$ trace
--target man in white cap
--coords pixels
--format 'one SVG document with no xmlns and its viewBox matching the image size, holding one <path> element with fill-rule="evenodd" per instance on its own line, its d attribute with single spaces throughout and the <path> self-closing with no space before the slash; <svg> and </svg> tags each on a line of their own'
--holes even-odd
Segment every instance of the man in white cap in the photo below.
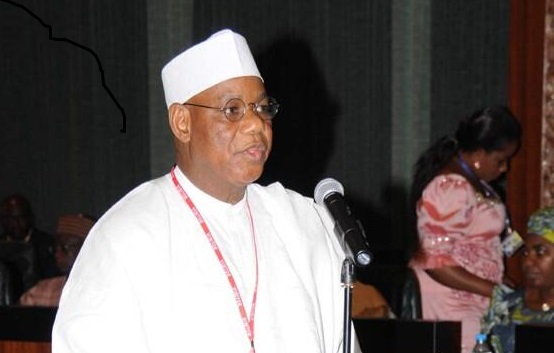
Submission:
<svg viewBox="0 0 554 353">
<path fill-rule="evenodd" d="M 81 251 L 64 289 L 53 331 L 53 353 L 116 352 L 150 353 L 194 352 L 259 353 L 294 352 L 310 353 L 339 352 L 342 347 L 344 290 L 341 286 L 340 272 L 344 253 L 332 231 L 333 224 L 327 213 L 310 199 L 286 189 L 279 182 L 266 187 L 254 183 L 261 175 L 272 146 L 272 121 L 278 110 L 278 103 L 266 93 L 263 81 L 245 39 L 241 35 L 224 29 L 175 57 L 162 69 L 162 78 L 176 153 L 176 164 L 165 176 L 142 184 L 113 206 L 98 222 Z"/>
</svg>

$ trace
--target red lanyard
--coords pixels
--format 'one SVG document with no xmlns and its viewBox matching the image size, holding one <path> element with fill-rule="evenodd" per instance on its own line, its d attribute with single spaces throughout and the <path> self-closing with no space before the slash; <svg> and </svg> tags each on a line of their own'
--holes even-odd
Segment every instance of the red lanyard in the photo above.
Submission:
<svg viewBox="0 0 554 353">
<path fill-rule="evenodd" d="M 242 319 L 244 327 L 251 345 L 251 353 L 255 353 L 254 342 L 254 316 L 257 297 L 258 281 L 258 262 L 256 238 L 251 211 L 247 199 L 246 202 L 250 224 L 254 247 L 255 259 L 255 286 L 251 306 L 250 315 L 249 319 L 246 313 L 241 296 L 233 276 L 218 246 L 202 216 L 177 179 L 174 171 L 175 167 L 171 168 L 171 175 L 173 182 L 183 199 L 197 219 L 207 238 L 223 270 L 227 277 L 235 298 L 236 303 Z"/>
</svg>

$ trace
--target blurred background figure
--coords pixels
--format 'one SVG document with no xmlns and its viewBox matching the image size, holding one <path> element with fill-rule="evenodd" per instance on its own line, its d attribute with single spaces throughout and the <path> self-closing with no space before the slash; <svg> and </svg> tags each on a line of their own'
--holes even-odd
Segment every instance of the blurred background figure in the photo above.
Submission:
<svg viewBox="0 0 554 353">
<path fill-rule="evenodd" d="M 13 194 L 6 197 L 0 205 L 0 220 L 2 228 L 0 235 L 0 259 L 8 269 L 12 285 L 13 297 L 18 298 L 21 293 L 36 284 L 38 280 L 60 275 L 54 258 L 55 240 L 52 235 L 35 227 L 33 210 L 29 201 L 26 197 L 20 194 Z"/>
<path fill-rule="evenodd" d="M 94 220 L 81 214 L 75 215 L 64 215 L 59 217 L 58 226 L 56 234 L 56 247 L 55 256 L 57 265 L 61 275 L 59 276 L 42 280 L 22 295 L 20 299 L 20 304 L 30 306 L 58 306 L 62 290 L 68 275 L 73 265 L 85 239 L 95 222 Z"/>
<path fill-rule="evenodd" d="M 394 318 L 396 317 L 383 295 L 377 288 L 370 284 L 357 281 L 353 289 L 352 296 L 352 318 Z"/>
<path fill-rule="evenodd" d="M 522 270 L 525 282 L 523 288 L 513 291 L 501 286 L 496 287 L 493 293 L 489 310 L 483 321 L 483 331 L 489 334 L 495 353 L 513 353 L 515 348 L 515 325 L 527 323 L 542 323 L 547 322 L 554 323 L 554 207 L 547 207 L 535 211 L 528 220 L 527 233 L 522 251 Z"/>
<path fill-rule="evenodd" d="M 419 248 L 410 261 L 419 282 L 421 297 L 422 319 L 460 321 L 462 325 L 462 353 L 469 353 L 474 345 L 475 335 L 479 332 L 481 320 L 489 305 L 489 299 L 496 285 L 504 281 L 504 261 L 501 237 L 510 232 L 509 220 L 503 199 L 491 184 L 508 172 L 511 160 L 520 147 L 522 130 L 518 121 L 508 108 L 503 106 L 492 106 L 475 111 L 461 120 L 454 135 L 441 138 L 420 156 L 415 166 L 412 188 L 412 195 L 419 239 Z"/>
</svg>

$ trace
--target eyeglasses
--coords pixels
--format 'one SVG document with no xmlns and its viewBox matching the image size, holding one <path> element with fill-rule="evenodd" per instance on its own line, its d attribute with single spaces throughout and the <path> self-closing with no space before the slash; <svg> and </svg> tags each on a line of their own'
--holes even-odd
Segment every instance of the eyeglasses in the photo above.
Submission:
<svg viewBox="0 0 554 353">
<path fill-rule="evenodd" d="M 223 112 L 226 118 L 227 119 L 232 122 L 236 122 L 243 118 L 246 112 L 246 108 L 247 106 L 251 107 L 253 112 L 259 117 L 267 121 L 272 121 L 279 109 L 279 105 L 275 99 L 270 97 L 265 97 L 255 103 L 246 103 L 241 99 L 237 98 L 233 98 L 227 101 L 224 106 L 220 108 L 191 103 L 183 103 L 183 105 L 187 105 L 204 108 L 216 110 Z"/>
<path fill-rule="evenodd" d="M 58 249 L 58 248 L 65 254 L 67 254 L 71 252 L 78 252 L 82 246 L 82 242 L 72 243 L 64 243 L 58 242 L 56 245 L 56 249 Z"/>
</svg>

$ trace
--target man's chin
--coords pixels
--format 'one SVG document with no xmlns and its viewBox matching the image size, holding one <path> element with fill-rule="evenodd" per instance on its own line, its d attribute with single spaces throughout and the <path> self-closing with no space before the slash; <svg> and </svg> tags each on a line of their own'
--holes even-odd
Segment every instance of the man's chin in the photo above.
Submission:
<svg viewBox="0 0 554 353">
<path fill-rule="evenodd" d="M 261 177 L 262 173 L 263 172 L 258 172 L 260 173 L 256 173 L 250 174 L 244 177 L 244 183 L 247 185 L 256 182 Z"/>
</svg>

